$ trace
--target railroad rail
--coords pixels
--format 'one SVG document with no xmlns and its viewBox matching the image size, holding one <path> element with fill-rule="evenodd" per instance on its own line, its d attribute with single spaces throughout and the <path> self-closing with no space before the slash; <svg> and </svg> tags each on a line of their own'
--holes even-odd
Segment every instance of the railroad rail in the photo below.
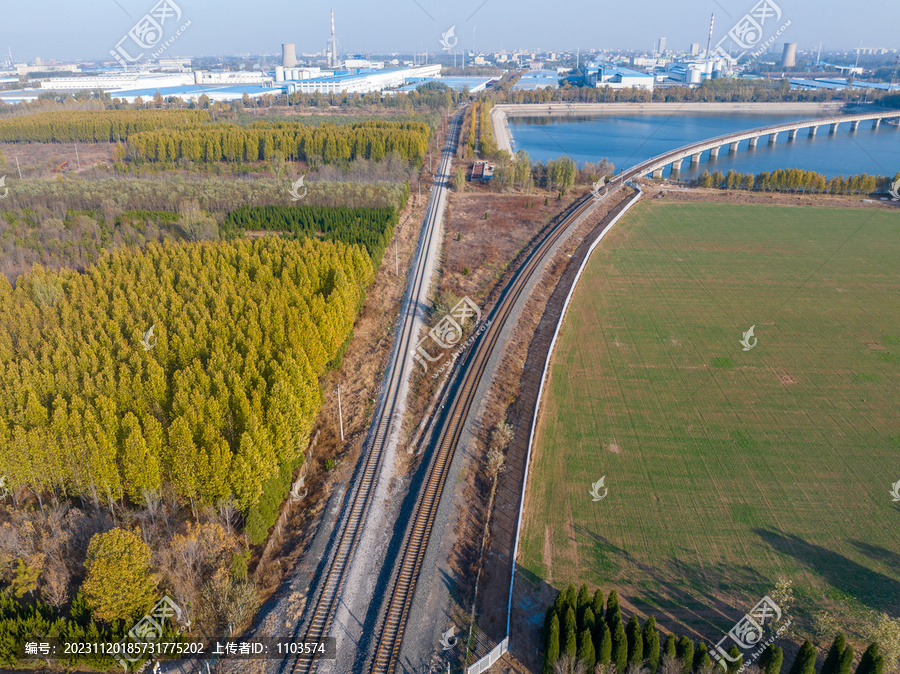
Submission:
<svg viewBox="0 0 900 674">
<path fill-rule="evenodd" d="M 402 544 L 387 606 L 380 625 L 371 670 L 378 674 L 392 673 L 397 666 L 402 640 L 413 599 L 413 594 L 454 452 L 465 426 L 466 419 L 476 401 L 476 393 L 511 313 L 550 250 L 565 236 L 570 226 L 593 207 L 594 197 L 588 196 L 571 207 L 568 213 L 555 224 L 525 259 L 485 319 L 486 329 L 475 342 L 456 370 L 457 381 L 448 388 L 450 401 L 449 410 L 444 412 L 434 435 L 436 447 L 414 513 Z"/>
<path fill-rule="evenodd" d="M 451 122 L 420 239 L 400 314 L 401 318 L 396 335 L 393 352 L 381 390 L 381 400 L 363 449 L 364 459 L 359 465 L 346 495 L 338 528 L 339 534 L 324 562 L 327 567 L 320 576 L 315 598 L 309 605 L 300 626 L 306 625 L 304 642 L 319 641 L 327 636 L 332 625 L 348 568 L 360 536 L 372 498 L 393 425 L 400 407 L 401 388 L 407 379 L 430 283 L 429 253 L 437 242 L 443 212 L 442 207 L 452 159 L 458 140 L 464 109 L 456 113 Z M 318 659 L 295 659 L 290 671 L 297 674 L 308 674 L 317 671 Z"/>
<path fill-rule="evenodd" d="M 812 129 L 827 124 L 835 128 L 840 123 L 849 122 L 855 126 L 866 120 L 880 121 L 885 118 L 900 116 L 900 112 L 878 112 L 774 125 L 726 135 L 683 146 L 640 162 L 618 174 L 596 195 L 589 195 L 571 207 L 569 212 L 548 232 L 528 256 L 502 293 L 486 319 L 488 326 L 453 372 L 456 381 L 447 389 L 446 398 L 450 408 L 435 423 L 434 443 L 436 447 L 410 523 L 407 529 L 392 579 L 390 597 L 380 623 L 370 671 L 376 674 L 392 674 L 396 668 L 417 581 L 451 462 L 467 418 L 474 405 L 476 393 L 513 308 L 547 255 L 575 221 L 590 210 L 595 202 L 595 196 L 603 199 L 634 179 L 656 172 L 664 166 L 717 147 L 770 134 L 770 140 L 774 143 L 774 134 L 808 127 Z M 624 202 L 615 208 L 624 208 Z"/>
</svg>

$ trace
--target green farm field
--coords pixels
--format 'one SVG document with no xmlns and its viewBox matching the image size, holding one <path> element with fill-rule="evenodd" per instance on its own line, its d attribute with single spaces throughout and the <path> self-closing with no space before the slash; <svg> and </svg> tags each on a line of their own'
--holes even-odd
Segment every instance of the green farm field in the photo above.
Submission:
<svg viewBox="0 0 900 674">
<path fill-rule="evenodd" d="M 642 201 L 611 231 L 596 250 L 574 294 L 556 348 L 543 401 L 528 486 L 520 562 L 526 575 L 562 589 L 570 582 L 618 590 L 627 604 L 686 634 L 718 635 L 774 588 L 779 575 L 793 581 L 795 600 L 791 613 L 800 634 L 813 631 L 819 610 L 847 617 L 883 612 L 895 618 L 900 614 L 900 508 L 888 492 L 900 478 L 900 210 Z M 608 496 L 595 503 L 588 490 L 603 475 Z M 757 346 L 744 352 L 740 339 L 754 325 Z"/>
</svg>

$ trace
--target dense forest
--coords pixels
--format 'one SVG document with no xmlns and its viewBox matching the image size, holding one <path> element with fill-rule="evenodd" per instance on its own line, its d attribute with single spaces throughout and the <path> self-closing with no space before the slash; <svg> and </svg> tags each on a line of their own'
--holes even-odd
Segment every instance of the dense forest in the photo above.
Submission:
<svg viewBox="0 0 900 674">
<path fill-rule="evenodd" d="M 300 121 L 255 121 L 245 125 L 228 122 L 211 122 L 210 112 L 199 110 L 143 110 L 70 111 L 65 113 L 42 112 L 0 120 L 0 142 L 84 143 L 111 142 L 124 144 L 120 152 L 136 161 L 168 162 L 187 160 L 198 163 L 271 161 L 277 154 L 284 160 L 298 160 L 330 163 L 348 161 L 358 158 L 380 160 L 394 152 L 410 162 L 420 163 L 426 152 L 432 128 L 426 122 L 379 120 L 359 121 L 349 124 L 322 122 L 314 125 Z"/>
<path fill-rule="evenodd" d="M 29 489 L 38 501 L 74 496 L 115 509 L 125 500 L 142 505 L 169 488 L 190 504 L 217 504 L 230 499 L 247 515 L 258 503 L 265 484 L 301 458 L 321 398 L 317 380 L 348 338 L 365 290 L 373 277 L 372 261 L 361 248 L 332 241 L 296 241 L 267 237 L 253 242 L 241 240 L 190 245 L 169 243 L 106 253 L 85 273 L 48 273 L 38 267 L 13 287 L 0 278 L 0 469 L 14 495 Z"/>
<path fill-rule="evenodd" d="M 104 110 L 82 111 L 71 110 L 64 112 L 39 112 L 28 115 L 12 117 L 0 120 L 0 142 L 41 142 L 45 143 L 90 142 L 123 142 L 132 134 L 144 131 L 167 130 L 197 126 L 210 120 L 209 112 L 194 110 Z"/>
<path fill-rule="evenodd" d="M 419 122 L 395 122 L 379 120 L 345 125 L 323 124 L 313 127 L 295 122 L 259 122 L 245 128 L 226 122 L 196 127 L 142 132 L 134 134 L 128 140 L 129 154 L 133 159 L 157 162 L 165 162 L 185 159 L 196 163 L 269 161 L 278 153 L 287 160 L 320 161 L 327 163 L 347 161 L 360 157 L 378 161 L 394 151 L 409 162 L 421 162 L 426 153 L 430 131 L 429 125 Z"/>
<path fill-rule="evenodd" d="M 246 230 L 261 230 L 294 234 L 303 237 L 319 237 L 364 246 L 373 259 L 375 267 L 379 266 L 385 248 L 393 235 L 393 229 L 398 223 L 398 214 L 393 208 L 327 208 L 308 206 L 293 207 L 287 206 L 269 206 L 265 207 L 245 207 L 232 212 L 226 218 L 222 228 L 223 235 L 230 236 Z"/>
</svg>

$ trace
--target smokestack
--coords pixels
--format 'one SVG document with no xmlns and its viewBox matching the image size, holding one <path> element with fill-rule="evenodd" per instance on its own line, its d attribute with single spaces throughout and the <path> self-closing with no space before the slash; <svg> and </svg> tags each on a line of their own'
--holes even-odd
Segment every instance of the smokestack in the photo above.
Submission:
<svg viewBox="0 0 900 674">
<path fill-rule="evenodd" d="M 708 59 L 710 56 L 711 41 L 713 33 L 714 19 L 714 12 L 711 16 L 710 28 L 709 33 L 708 42 L 706 52 L 706 58 Z"/>
<path fill-rule="evenodd" d="M 331 64 L 333 68 L 337 67 L 336 40 L 335 31 L 334 12 L 332 8 L 331 13 L 332 42 L 332 51 L 331 58 L 332 62 Z"/>
</svg>

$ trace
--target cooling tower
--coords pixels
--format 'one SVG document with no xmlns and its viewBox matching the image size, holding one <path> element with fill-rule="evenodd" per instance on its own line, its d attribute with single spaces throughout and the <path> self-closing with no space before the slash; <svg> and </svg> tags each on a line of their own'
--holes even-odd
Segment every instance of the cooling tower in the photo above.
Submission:
<svg viewBox="0 0 900 674">
<path fill-rule="evenodd" d="M 283 56 L 282 66 L 286 68 L 292 68 L 297 66 L 298 62 L 296 56 L 296 51 L 295 44 L 282 44 Z"/>
<path fill-rule="evenodd" d="M 796 64 L 796 55 L 797 43 L 786 43 L 784 46 L 781 66 L 785 67 L 794 67 Z"/>
</svg>

